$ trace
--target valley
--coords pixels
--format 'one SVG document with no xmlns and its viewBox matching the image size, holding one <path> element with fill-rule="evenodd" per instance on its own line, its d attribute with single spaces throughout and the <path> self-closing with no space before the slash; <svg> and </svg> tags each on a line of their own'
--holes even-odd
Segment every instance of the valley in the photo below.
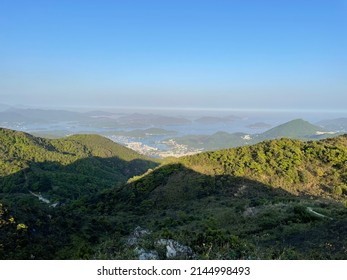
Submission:
<svg viewBox="0 0 347 280">
<path fill-rule="evenodd" d="M 200 153 L 177 158 L 171 157 L 162 160 L 147 157 L 99 135 L 77 135 L 56 139 L 39 138 L 23 132 L 0 128 L 0 259 L 345 259 L 347 243 L 347 180 L 347 139 L 345 135 L 319 140 L 304 141 L 285 138 L 263 141 L 257 144 Z"/>
</svg>

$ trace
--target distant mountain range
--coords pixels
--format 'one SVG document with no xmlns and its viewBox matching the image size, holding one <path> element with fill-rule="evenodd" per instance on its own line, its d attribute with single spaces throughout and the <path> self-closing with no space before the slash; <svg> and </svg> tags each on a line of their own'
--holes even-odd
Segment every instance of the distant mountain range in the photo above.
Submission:
<svg viewBox="0 0 347 280">
<path fill-rule="evenodd" d="M 347 132 L 347 118 L 337 118 L 339 119 L 325 120 L 321 121 L 317 123 L 318 125 L 322 127 L 326 130 L 330 131 L 334 131 Z"/>
<path fill-rule="evenodd" d="M 260 134 L 233 133 L 219 132 L 212 135 L 189 135 L 173 139 L 179 144 L 183 144 L 193 148 L 209 150 L 213 150 L 240 146 L 258 143 L 265 140 L 282 138 L 283 137 L 294 139 L 300 139 L 304 140 L 315 139 L 322 139 L 337 134 L 333 132 L 327 131 L 322 127 L 317 126 L 301 119 L 296 119 L 275 127 Z"/>
<path fill-rule="evenodd" d="M 120 125 L 129 127 L 140 126 L 151 126 L 172 125 L 182 125 L 191 123 L 192 122 L 187 119 L 179 117 L 173 117 L 160 115 L 150 114 L 141 114 L 135 113 L 137 114 L 132 114 L 120 117 L 117 120 Z"/>
<path fill-rule="evenodd" d="M 107 136 L 115 136 L 114 140 L 124 144 L 130 141 L 141 141 L 127 138 L 128 137 L 148 139 L 146 144 L 155 148 L 164 149 L 166 144 L 168 150 L 177 149 L 179 155 L 184 154 L 176 144 L 186 146 L 187 153 L 195 152 L 203 150 L 213 150 L 253 144 L 269 139 L 275 139 L 283 137 L 306 140 L 310 139 L 316 140 L 340 134 L 347 130 L 347 118 L 321 121 L 315 125 L 301 119 L 297 119 L 274 127 L 266 122 L 259 122 L 251 123 L 245 118 L 233 115 L 221 116 L 203 116 L 199 118 L 172 116 L 167 116 L 158 114 L 136 113 L 132 114 L 119 112 L 98 111 L 82 112 L 75 112 L 64 110 L 51 110 L 15 108 L 5 105 L 0 105 L 0 126 L 26 131 L 38 136 L 53 138 L 63 137 L 77 133 L 92 134 L 96 133 Z M 204 134 L 205 126 L 207 131 L 211 131 L 210 134 Z M 239 132 L 234 133 L 225 131 L 236 131 L 240 128 Z M 169 142 L 172 138 L 175 142 Z M 171 143 L 171 146 L 164 143 Z"/>
<path fill-rule="evenodd" d="M 231 122 L 242 120 L 242 118 L 232 115 L 228 115 L 230 116 L 220 117 L 208 116 L 204 116 L 194 120 L 194 122 L 202 124 L 208 124 L 225 123 L 233 123 Z"/>
<path fill-rule="evenodd" d="M 69 111 L 63 110 L 53 110 L 31 109 L 26 109 L 10 108 L 0 113 L 0 121 L 13 122 L 36 122 L 45 123 L 49 122 L 68 121 L 75 121 L 83 119 L 81 114 L 76 112 Z"/>
<path fill-rule="evenodd" d="M 4 107 L 3 111 L 0 110 L 0 124 L 5 122 L 8 123 L 15 123 L 20 122 L 28 124 L 35 123 L 40 123 L 59 122 L 63 121 L 68 122 L 78 122 L 82 125 L 98 127 L 120 128 L 125 127 L 129 128 L 158 126 L 181 125 L 189 124 L 191 121 L 185 118 L 179 117 L 174 117 L 152 114 L 123 114 L 98 111 L 94 111 L 82 113 L 63 110 L 24 109 Z"/>
<path fill-rule="evenodd" d="M 266 128 L 268 129 L 272 127 L 273 126 L 267 123 L 262 122 L 258 122 L 256 123 L 252 123 L 254 124 L 247 125 L 247 127 L 253 129 Z"/>
</svg>

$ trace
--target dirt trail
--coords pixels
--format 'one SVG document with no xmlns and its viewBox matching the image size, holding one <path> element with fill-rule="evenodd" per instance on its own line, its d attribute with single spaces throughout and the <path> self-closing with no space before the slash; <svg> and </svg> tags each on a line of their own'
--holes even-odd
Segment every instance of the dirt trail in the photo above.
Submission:
<svg viewBox="0 0 347 280">
<path fill-rule="evenodd" d="M 310 207 L 307 207 L 307 211 L 312 214 L 318 217 L 323 218 L 327 218 L 331 220 L 332 220 L 332 218 L 322 214 L 315 211 Z"/>
</svg>

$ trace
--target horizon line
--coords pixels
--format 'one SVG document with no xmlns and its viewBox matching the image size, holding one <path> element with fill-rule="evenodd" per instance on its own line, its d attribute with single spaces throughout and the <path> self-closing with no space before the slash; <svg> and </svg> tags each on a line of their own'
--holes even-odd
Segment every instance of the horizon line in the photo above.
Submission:
<svg viewBox="0 0 347 280">
<path fill-rule="evenodd" d="M 230 111 L 239 112 L 243 112 L 282 113 L 347 113 L 347 109 L 329 109 L 295 108 L 246 108 L 224 107 L 183 107 L 161 106 L 152 107 L 152 106 L 110 106 L 101 105 L 103 106 L 91 105 L 60 105 L 56 106 L 48 105 L 31 105 L 15 104 L 17 105 L 2 104 L 9 107 L 31 109 L 51 109 L 55 110 L 68 109 L 89 109 L 93 110 L 98 109 L 109 109 L 132 110 L 152 110 L 159 111 L 163 110 L 176 111 L 204 111 L 225 112 Z"/>
</svg>

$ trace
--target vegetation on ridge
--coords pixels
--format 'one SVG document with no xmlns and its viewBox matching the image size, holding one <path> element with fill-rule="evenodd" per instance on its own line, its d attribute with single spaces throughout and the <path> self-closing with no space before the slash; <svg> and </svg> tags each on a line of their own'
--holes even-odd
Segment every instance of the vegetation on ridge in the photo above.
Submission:
<svg viewBox="0 0 347 280">
<path fill-rule="evenodd" d="M 347 135 L 315 142 L 302 142 L 297 140 L 281 139 L 262 142 L 256 145 L 204 153 L 177 159 L 171 159 L 159 166 L 154 162 L 101 137 L 78 135 L 59 140 L 48 140 L 13 131 L 1 130 L 0 157 L 3 166 L 0 180 L 1 184 L 0 233 L 1 238 L 0 259 L 127 259 L 139 258 L 134 247 L 138 246 L 149 251 L 157 250 L 159 258 L 167 258 L 157 241 L 164 238 L 177 241 L 191 248 L 194 254 L 177 258 L 218 259 L 344 259 L 347 253 L 347 215 L 346 211 L 347 187 Z M 129 237 L 139 225 L 151 232 L 136 245 L 128 244 Z M 33 193 L 49 199 L 49 203 L 39 200 Z M 57 200 L 60 204 L 52 206 Z"/>
<path fill-rule="evenodd" d="M 347 240 L 343 236 L 347 233 L 346 192 L 346 184 L 347 136 L 341 136 L 318 142 L 304 142 L 286 139 L 267 141 L 251 146 L 205 153 L 173 160 L 144 175 L 130 180 L 128 185 L 102 194 L 95 206 L 102 215 L 116 217 L 124 231 L 129 233 L 135 224 L 150 228 L 158 238 L 166 237 L 174 239 L 188 245 L 198 254 L 198 258 L 219 259 L 332 259 L 345 259 Z M 102 245 L 98 257 L 126 258 L 130 248 L 119 246 L 115 253 L 110 252 Z M 114 244 L 107 237 L 103 244 Z M 132 217 L 132 222 L 125 221 L 123 217 Z M 149 250 L 156 249 L 152 242 Z"/>
</svg>

